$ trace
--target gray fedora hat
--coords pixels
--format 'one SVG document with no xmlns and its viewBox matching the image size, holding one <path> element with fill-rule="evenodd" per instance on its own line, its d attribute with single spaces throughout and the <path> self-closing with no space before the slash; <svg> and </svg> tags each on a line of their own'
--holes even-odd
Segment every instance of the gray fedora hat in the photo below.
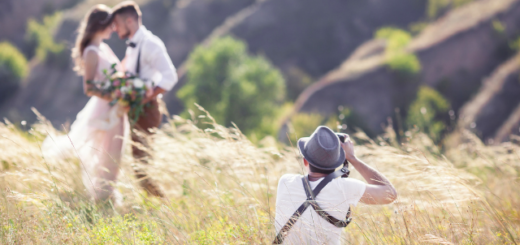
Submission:
<svg viewBox="0 0 520 245">
<path fill-rule="evenodd" d="M 333 170 L 342 165 L 345 159 L 345 153 L 341 147 L 339 139 L 335 133 L 329 128 L 325 126 L 319 126 L 310 137 L 299 138 L 298 147 L 305 158 L 311 165 L 319 169 L 326 170 Z"/>
</svg>

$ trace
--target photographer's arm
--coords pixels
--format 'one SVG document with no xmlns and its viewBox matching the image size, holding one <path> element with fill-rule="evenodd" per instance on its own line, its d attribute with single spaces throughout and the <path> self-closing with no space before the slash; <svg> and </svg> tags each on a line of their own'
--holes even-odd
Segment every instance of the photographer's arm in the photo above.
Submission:
<svg viewBox="0 0 520 245">
<path fill-rule="evenodd" d="M 353 144 L 348 136 L 343 144 L 342 142 L 342 146 L 346 154 L 346 158 L 351 164 L 363 177 L 368 183 L 365 191 L 360 201 L 366 204 L 388 204 L 393 202 L 397 197 L 397 191 L 386 177 L 373 168 L 369 166 L 360 160 L 355 156 L 353 148 Z"/>
<path fill-rule="evenodd" d="M 103 94 L 92 82 L 94 81 L 97 68 L 99 59 L 98 55 L 93 51 L 88 51 L 84 58 L 84 67 L 83 86 L 84 92 L 87 96 L 91 97 L 92 96 L 96 96 L 100 98 L 108 101 L 112 100 L 109 94 Z"/>
</svg>

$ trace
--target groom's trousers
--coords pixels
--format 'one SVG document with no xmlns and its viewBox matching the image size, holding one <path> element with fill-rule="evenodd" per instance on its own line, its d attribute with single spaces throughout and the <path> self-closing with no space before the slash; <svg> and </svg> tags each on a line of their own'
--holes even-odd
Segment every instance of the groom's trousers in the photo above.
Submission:
<svg viewBox="0 0 520 245">
<path fill-rule="evenodd" d="M 157 100 L 154 100 L 146 105 L 142 114 L 138 119 L 132 130 L 131 137 L 133 142 L 132 147 L 132 154 L 137 163 L 134 167 L 134 171 L 137 179 L 138 179 L 141 186 L 151 195 L 162 197 L 164 196 L 161 190 L 145 171 L 142 165 L 148 165 L 153 158 L 150 153 L 151 149 L 150 150 L 149 136 L 154 133 L 149 130 L 160 126 L 162 116 L 159 110 L 159 104 Z"/>
</svg>

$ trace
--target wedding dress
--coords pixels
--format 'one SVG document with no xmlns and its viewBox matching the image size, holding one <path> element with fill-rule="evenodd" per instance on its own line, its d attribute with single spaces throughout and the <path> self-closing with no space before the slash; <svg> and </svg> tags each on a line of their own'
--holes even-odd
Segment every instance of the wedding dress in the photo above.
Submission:
<svg viewBox="0 0 520 245">
<path fill-rule="evenodd" d="M 82 179 L 86 189 L 90 196 L 96 200 L 106 200 L 111 197 L 118 201 L 120 195 L 114 187 L 119 171 L 119 166 L 121 159 L 125 141 L 129 134 L 129 125 L 126 113 L 122 113 L 122 109 L 118 104 L 111 106 L 109 101 L 93 96 L 82 110 L 77 115 L 76 119 L 71 126 L 70 130 L 66 135 L 58 136 L 49 135 L 42 144 L 42 151 L 45 158 L 64 158 L 73 156 L 79 158 L 82 171 Z M 96 86 L 100 86 L 99 82 L 107 80 L 102 71 L 106 70 L 110 73 L 112 64 L 116 63 L 116 69 L 121 71 L 122 67 L 118 59 L 107 44 L 103 43 L 99 47 L 92 45 L 88 46 L 84 52 L 84 56 L 88 51 L 93 51 L 97 53 L 99 57 L 97 71 L 95 76 Z"/>
</svg>

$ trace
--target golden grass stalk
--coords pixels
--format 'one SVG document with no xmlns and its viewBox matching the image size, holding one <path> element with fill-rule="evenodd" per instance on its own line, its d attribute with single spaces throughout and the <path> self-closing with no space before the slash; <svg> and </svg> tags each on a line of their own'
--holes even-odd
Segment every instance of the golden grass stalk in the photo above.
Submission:
<svg viewBox="0 0 520 245">
<path fill-rule="evenodd" d="M 122 206 L 114 207 L 111 203 L 93 204 L 86 195 L 81 180 L 79 160 L 73 157 L 65 160 L 44 159 L 40 151 L 40 144 L 47 134 L 55 131 L 43 117 L 25 133 L 8 122 L 0 125 L 0 244 L 269 244 L 275 235 L 273 225 L 275 213 L 276 189 L 279 177 L 287 173 L 303 173 L 296 148 L 280 145 L 258 147 L 250 142 L 237 128 L 226 128 L 216 124 L 208 116 L 195 120 L 206 120 L 209 124 L 207 129 L 197 128 L 195 122 L 174 116 L 153 135 L 154 163 L 145 169 L 165 192 L 166 199 L 149 198 L 139 187 L 133 175 L 131 154 L 126 154 L 121 165 L 120 179 L 116 186 L 124 197 Z M 517 188 L 520 174 L 520 146 L 510 143 L 497 146 L 485 146 L 473 135 L 463 131 L 464 142 L 457 147 L 441 152 L 423 133 L 414 134 L 407 143 L 397 146 L 390 145 L 394 140 L 370 140 L 360 132 L 353 136 L 360 143 L 355 147 L 359 157 L 385 174 L 393 182 L 399 193 L 399 198 L 395 203 L 385 206 L 358 205 L 353 211 L 353 222 L 346 230 L 342 243 L 350 244 L 518 244 L 520 240 L 520 193 Z M 353 170 L 352 178 L 362 178 Z"/>
</svg>

